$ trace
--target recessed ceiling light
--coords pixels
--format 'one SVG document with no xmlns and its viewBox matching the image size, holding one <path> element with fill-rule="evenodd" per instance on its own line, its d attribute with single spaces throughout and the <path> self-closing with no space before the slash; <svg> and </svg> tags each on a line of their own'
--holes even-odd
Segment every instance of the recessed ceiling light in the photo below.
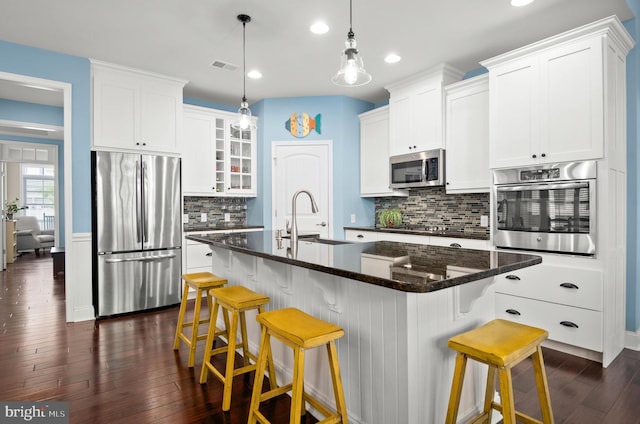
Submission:
<svg viewBox="0 0 640 424">
<path fill-rule="evenodd" d="M 533 2 L 533 0 L 511 0 L 511 5 L 515 7 L 520 7 L 525 6 Z"/>
<path fill-rule="evenodd" d="M 257 70 L 252 70 L 247 73 L 247 76 L 252 79 L 260 79 L 262 76 L 261 72 L 260 72 Z"/>
<path fill-rule="evenodd" d="M 327 24 L 323 22 L 319 21 L 317 22 L 316 22 L 310 26 L 310 31 L 315 34 L 324 34 L 328 32 L 329 28 Z"/>
<path fill-rule="evenodd" d="M 395 54 L 392 53 L 392 54 L 387 55 L 384 60 L 387 63 L 396 63 L 400 61 L 401 59 L 401 57 L 399 55 Z"/>
</svg>

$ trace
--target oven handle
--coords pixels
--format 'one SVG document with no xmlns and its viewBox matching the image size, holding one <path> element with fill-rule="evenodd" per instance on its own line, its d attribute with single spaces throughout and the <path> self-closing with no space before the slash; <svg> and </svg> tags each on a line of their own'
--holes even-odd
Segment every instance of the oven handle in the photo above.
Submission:
<svg viewBox="0 0 640 424">
<path fill-rule="evenodd" d="M 528 191 L 544 189 L 547 190 L 564 189 L 585 188 L 589 188 L 589 183 L 585 182 L 569 182 L 565 183 L 553 183 L 547 184 L 533 183 L 529 185 L 507 186 L 497 186 L 496 188 L 498 192 L 503 191 Z"/>
</svg>

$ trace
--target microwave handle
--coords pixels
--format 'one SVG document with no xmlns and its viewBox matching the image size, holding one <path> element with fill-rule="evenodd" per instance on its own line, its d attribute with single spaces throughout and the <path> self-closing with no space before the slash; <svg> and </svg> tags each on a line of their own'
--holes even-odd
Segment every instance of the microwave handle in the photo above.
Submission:
<svg viewBox="0 0 640 424">
<path fill-rule="evenodd" d="M 546 183 L 542 184 L 538 183 L 533 183 L 529 185 L 507 186 L 497 186 L 497 192 L 506 191 L 528 191 L 544 189 L 546 190 L 563 189 L 588 188 L 589 184 L 585 182 L 571 182 L 567 183 Z"/>
</svg>

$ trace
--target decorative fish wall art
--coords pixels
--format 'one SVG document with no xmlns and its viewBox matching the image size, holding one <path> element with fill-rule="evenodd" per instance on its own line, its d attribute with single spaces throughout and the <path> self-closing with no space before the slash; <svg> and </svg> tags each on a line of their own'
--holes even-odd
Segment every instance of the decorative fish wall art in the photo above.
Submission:
<svg viewBox="0 0 640 424">
<path fill-rule="evenodd" d="M 293 112 L 285 123 L 285 128 L 294 136 L 300 138 L 308 136 L 313 129 L 319 134 L 321 134 L 321 114 L 317 114 L 315 118 L 311 118 L 307 113 L 299 113 Z"/>
</svg>

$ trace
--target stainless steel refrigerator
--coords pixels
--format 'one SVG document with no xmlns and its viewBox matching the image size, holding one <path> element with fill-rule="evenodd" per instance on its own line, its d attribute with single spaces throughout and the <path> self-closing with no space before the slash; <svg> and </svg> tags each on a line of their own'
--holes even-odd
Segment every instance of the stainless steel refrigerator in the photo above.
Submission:
<svg viewBox="0 0 640 424">
<path fill-rule="evenodd" d="M 180 302 L 181 288 L 181 250 L 182 230 L 181 217 L 180 158 L 140 154 L 99 151 L 92 154 L 93 214 L 92 218 L 93 238 L 93 279 L 94 283 L 93 298 L 97 317 L 102 317 L 172 305 Z"/>
</svg>

